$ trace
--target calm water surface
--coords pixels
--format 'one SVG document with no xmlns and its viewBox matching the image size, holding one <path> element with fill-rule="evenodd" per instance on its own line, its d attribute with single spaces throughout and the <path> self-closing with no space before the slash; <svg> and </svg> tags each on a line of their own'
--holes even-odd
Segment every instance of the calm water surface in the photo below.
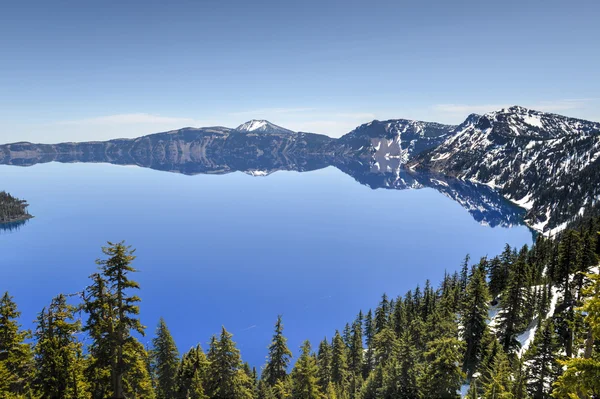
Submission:
<svg viewBox="0 0 600 399">
<path fill-rule="evenodd" d="M 254 177 L 241 173 L 187 176 L 147 169 L 99 164 L 67 164 L 49 163 L 30 167 L 0 166 L 0 188 L 29 201 L 33 219 L 16 230 L 0 233 L 0 291 L 7 290 L 14 296 L 22 312 L 22 325 L 32 328 L 36 314 L 58 293 L 74 293 L 86 286 L 104 242 L 125 240 L 137 249 L 137 279 L 141 285 L 141 317 L 149 332 L 144 341 L 150 340 L 160 316 L 165 318 L 181 351 L 199 343 L 206 349 L 209 338 L 224 326 L 233 333 L 244 359 L 255 366 L 263 365 L 276 316 L 283 313 L 286 337 L 295 356 L 303 339 L 310 339 L 314 346 L 353 319 L 360 308 L 375 307 L 383 291 L 394 297 L 430 278 L 437 286 L 445 271 L 455 271 L 467 252 L 474 258 L 500 253 L 505 243 L 516 245 L 531 243 L 532 235 L 526 227 L 490 228 L 477 223 L 461 205 L 433 190 L 372 190 L 332 167 L 307 173 L 278 172 L 266 177 Z"/>
</svg>

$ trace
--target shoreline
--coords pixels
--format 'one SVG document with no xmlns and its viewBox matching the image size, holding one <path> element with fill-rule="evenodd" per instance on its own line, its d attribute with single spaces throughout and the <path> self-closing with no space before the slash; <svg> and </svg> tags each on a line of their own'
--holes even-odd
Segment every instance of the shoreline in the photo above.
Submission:
<svg viewBox="0 0 600 399">
<path fill-rule="evenodd" d="M 32 215 L 27 214 L 19 217 L 4 221 L 0 221 L 0 225 L 15 223 L 16 223 L 29 220 L 30 219 L 34 218 L 34 216 Z"/>
</svg>

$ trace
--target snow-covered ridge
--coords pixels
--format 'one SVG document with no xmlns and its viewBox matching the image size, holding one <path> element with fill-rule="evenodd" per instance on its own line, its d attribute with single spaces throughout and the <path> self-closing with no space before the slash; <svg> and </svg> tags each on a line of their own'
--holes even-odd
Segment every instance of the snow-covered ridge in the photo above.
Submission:
<svg viewBox="0 0 600 399">
<path fill-rule="evenodd" d="M 399 158 L 402 163 L 406 163 L 414 157 L 422 152 L 436 147 L 453 134 L 457 126 L 444 124 L 403 119 L 381 121 L 376 120 L 359 126 L 338 140 L 343 144 L 348 146 L 363 156 L 372 157 L 376 160 L 387 158 Z"/>
<path fill-rule="evenodd" d="M 238 126 L 235 130 L 245 132 L 254 132 L 277 133 L 295 133 L 290 130 L 274 124 L 268 121 L 264 120 L 251 120 Z"/>
<path fill-rule="evenodd" d="M 499 191 L 507 199 L 521 206 L 528 211 L 527 220 L 530 226 L 547 233 L 556 231 L 570 218 L 575 217 L 579 209 L 596 201 L 600 192 L 600 123 L 587 121 L 515 106 L 495 111 L 464 122 L 452 136 L 448 138 L 434 150 L 412 163 L 409 167 L 433 170 L 462 179 L 485 184 Z"/>
</svg>

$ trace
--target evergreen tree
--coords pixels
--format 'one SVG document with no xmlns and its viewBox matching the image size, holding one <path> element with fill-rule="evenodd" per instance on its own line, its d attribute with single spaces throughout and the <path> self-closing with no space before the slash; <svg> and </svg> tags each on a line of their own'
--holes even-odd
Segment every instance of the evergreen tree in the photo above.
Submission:
<svg viewBox="0 0 600 399">
<path fill-rule="evenodd" d="M 6 291 L 0 300 L 0 366 L 8 377 L 3 383 L 5 386 L 5 392 L 0 391 L 0 394 L 4 394 L 9 397 L 25 394 L 29 392 L 31 378 L 33 371 L 31 346 L 24 341 L 30 336 L 30 331 L 22 331 L 17 320 L 21 314 L 11 296 Z"/>
<path fill-rule="evenodd" d="M 257 399 L 276 399 L 276 397 L 272 390 L 272 388 L 268 386 L 266 382 L 262 379 L 258 381 L 257 394 Z"/>
<path fill-rule="evenodd" d="M 372 369 L 373 365 L 373 340 L 375 332 L 374 326 L 373 325 L 372 312 L 373 311 L 369 310 L 365 318 L 364 325 L 364 333 L 366 348 L 366 352 L 364 362 L 363 378 L 364 376 L 366 378 Z"/>
<path fill-rule="evenodd" d="M 587 297 L 582 307 L 577 311 L 584 315 L 585 325 L 588 330 L 585 339 L 583 357 L 569 358 L 560 362 L 564 369 L 563 373 L 558 379 L 554 386 L 552 396 L 557 399 L 590 398 L 595 398 L 600 397 L 600 361 L 594 344 L 600 340 L 600 274 L 589 274 L 588 277 L 591 281 L 591 285 L 584 290 L 583 294 Z"/>
<path fill-rule="evenodd" d="M 500 349 L 493 358 L 493 361 L 479 380 L 480 390 L 482 393 L 481 399 L 513 399 L 511 373 L 510 365 L 505 353 Z"/>
<path fill-rule="evenodd" d="M 375 361 L 377 364 L 381 364 L 385 366 L 389 360 L 395 358 L 397 354 L 398 350 L 398 341 L 395 333 L 389 328 L 386 328 L 375 336 L 374 341 Z"/>
<path fill-rule="evenodd" d="M 489 296 L 485 278 L 485 272 L 480 267 L 474 267 L 471 274 L 466 290 L 463 309 L 461 313 L 461 318 L 463 329 L 462 334 L 466 343 L 466 347 L 463 365 L 463 370 L 469 376 L 474 373 L 477 365 L 480 360 L 483 349 L 482 344 L 482 339 L 487 329 L 488 311 Z"/>
<path fill-rule="evenodd" d="M 514 254 L 509 244 L 506 244 L 504 250 L 499 258 L 492 259 L 489 270 L 489 285 L 490 293 L 494 299 L 501 294 L 505 289 L 508 283 L 509 276 L 511 267 L 515 260 Z"/>
<path fill-rule="evenodd" d="M 522 251 L 510 269 L 509 277 L 506 288 L 501 297 L 500 301 L 502 308 L 498 318 L 498 327 L 499 337 L 505 351 L 515 350 L 520 345 L 516 340 L 517 334 L 526 327 L 526 320 L 524 316 L 524 303 L 525 303 L 528 279 L 528 269 L 525 257 L 526 254 Z"/>
<path fill-rule="evenodd" d="M 431 340 L 427 344 L 426 352 L 424 353 L 425 361 L 425 368 L 421 383 L 424 396 L 428 398 L 438 398 L 442 399 L 451 398 L 457 398 L 457 393 L 465 376 L 461 370 L 461 366 L 463 358 L 463 343 L 457 338 L 458 334 L 458 329 L 452 314 L 440 309 L 430 317 Z"/>
<path fill-rule="evenodd" d="M 269 348 L 268 361 L 263 373 L 263 379 L 271 386 L 275 386 L 278 381 L 283 381 L 287 375 L 287 370 L 292 354 L 286 344 L 287 340 L 283 335 L 282 315 L 279 315 L 275 327 L 275 333 Z"/>
<path fill-rule="evenodd" d="M 102 252 L 109 258 L 97 260 L 100 272 L 91 276 L 93 283 L 87 289 L 84 307 L 89 316 L 84 330 L 88 332 L 93 341 L 89 350 L 94 360 L 90 366 L 93 370 L 88 370 L 88 375 L 97 380 L 93 389 L 95 397 L 102 397 L 106 395 L 107 390 L 104 384 L 107 376 L 110 376 L 109 383 L 112 398 L 120 399 L 125 397 L 123 378 L 126 370 L 132 366 L 126 362 L 125 346 L 130 349 L 129 359 L 138 361 L 132 355 L 145 353 L 145 349 L 139 350 L 137 341 L 131 334 L 132 330 L 144 336 L 144 328 L 137 317 L 139 313 L 139 297 L 127 294 L 129 290 L 136 290 L 140 288 L 138 283 L 129 278 L 129 274 L 138 271 L 131 266 L 135 258 L 133 249 L 122 242 L 116 244 L 109 242 L 107 247 L 103 247 Z"/>
<path fill-rule="evenodd" d="M 150 361 L 148 353 L 142 344 L 137 339 L 132 339 L 126 341 L 123 347 L 123 363 L 125 367 L 123 375 L 123 394 L 125 398 L 135 398 L 154 399 L 155 397 L 149 370 L 147 365 Z"/>
<path fill-rule="evenodd" d="M 321 399 L 322 395 L 318 381 L 318 368 L 316 360 L 314 356 L 311 352 L 311 347 L 309 341 L 305 341 L 303 345 L 302 344 L 301 354 L 291 374 L 292 382 L 292 394 L 294 399 Z"/>
<path fill-rule="evenodd" d="M 156 336 L 152 342 L 153 347 L 152 354 L 152 367 L 156 376 L 156 395 L 158 399 L 167 399 L 175 397 L 177 390 L 177 378 L 179 358 L 179 353 L 175 343 L 163 318 L 161 318 L 156 332 Z"/>
<path fill-rule="evenodd" d="M 383 329 L 387 327 L 389 321 L 390 303 L 388 298 L 386 294 L 384 293 L 380 302 L 379 306 L 376 308 L 375 313 L 374 330 L 374 334 L 380 333 Z"/>
<path fill-rule="evenodd" d="M 580 242 L 580 236 L 575 230 L 567 230 L 561 240 L 558 249 L 558 262 L 554 277 L 555 282 L 562 287 L 563 295 L 563 304 L 570 305 L 572 297 L 570 282 L 571 277 L 575 270 L 579 256 Z"/>
<path fill-rule="evenodd" d="M 418 355 L 415 348 L 410 341 L 410 336 L 408 332 L 405 332 L 399 340 L 398 353 L 399 362 L 397 366 L 397 373 L 396 382 L 397 390 L 396 399 L 416 399 L 420 397 L 419 377 L 421 373 L 421 368 L 418 362 Z"/>
<path fill-rule="evenodd" d="M 84 387 L 82 383 L 82 344 L 77 340 L 76 335 L 81 329 L 81 323 L 74 316 L 75 307 L 68 304 L 65 295 L 60 295 L 53 299 L 48 309 L 43 309 L 37 319 L 37 327 L 35 332 L 36 344 L 34 349 L 36 370 L 37 374 L 36 381 L 37 388 L 42 396 L 48 398 L 63 399 L 78 398 L 83 395 Z"/>
<path fill-rule="evenodd" d="M 322 392 L 326 392 L 331 382 L 331 347 L 328 342 L 326 338 L 320 343 L 317 356 L 318 374 L 318 379 L 320 386 Z"/>
<path fill-rule="evenodd" d="M 460 279 L 459 283 L 460 285 L 461 292 L 465 292 L 468 283 L 469 265 L 470 260 L 470 256 L 468 253 L 465 257 L 463 262 L 461 266 Z"/>
<path fill-rule="evenodd" d="M 176 397 L 179 398 L 202 399 L 207 398 L 204 387 L 207 377 L 209 363 L 201 347 L 199 346 L 192 348 L 182 356 L 177 372 L 176 385 L 177 392 Z"/>
<path fill-rule="evenodd" d="M 355 397 L 355 396 L 359 390 L 363 380 L 362 376 L 363 368 L 363 362 L 364 352 L 362 334 L 362 330 L 360 322 L 358 320 L 353 323 L 353 329 L 349 351 L 348 361 L 349 365 L 350 383 L 350 387 L 351 397 Z"/>
<path fill-rule="evenodd" d="M 552 384 L 560 374 L 560 366 L 557 361 L 558 353 L 560 348 L 553 320 L 550 318 L 543 322 L 537 330 L 532 344 L 525 354 L 524 358 L 526 366 L 527 390 L 533 399 L 545 399 L 550 398 L 551 388 Z"/>
<path fill-rule="evenodd" d="M 346 348 L 342 338 L 337 330 L 332 343 L 331 368 L 331 381 L 336 389 L 338 395 L 347 393 L 348 383 L 348 368 L 346 352 Z"/>
<path fill-rule="evenodd" d="M 249 378 L 243 370 L 240 354 L 232 339 L 232 336 L 223 326 L 219 340 L 213 339 L 209 350 L 208 359 L 210 363 L 208 373 L 208 384 L 207 394 L 212 399 L 251 399 L 253 395 L 252 391 L 248 388 L 249 384 L 248 382 Z"/>
</svg>

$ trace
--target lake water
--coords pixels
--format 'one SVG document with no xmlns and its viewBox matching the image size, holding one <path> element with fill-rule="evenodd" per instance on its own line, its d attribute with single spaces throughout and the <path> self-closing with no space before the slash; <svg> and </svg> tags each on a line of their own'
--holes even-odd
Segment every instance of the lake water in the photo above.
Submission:
<svg viewBox="0 0 600 399">
<path fill-rule="evenodd" d="M 505 244 L 520 245 L 532 242 L 532 232 L 524 226 L 490 228 L 477 222 L 461 205 L 434 189 L 404 190 L 371 189 L 333 167 L 303 173 L 282 171 L 266 176 L 256 177 L 241 173 L 190 176 L 141 168 L 100 164 L 71 164 L 49 163 L 28 167 L 0 166 L 0 188 L 28 201 L 35 218 L 18 228 L 0 233 L 0 291 L 8 290 L 20 306 L 23 326 L 32 327 L 36 314 L 58 293 L 74 293 L 87 285 L 104 242 L 125 240 L 138 250 L 135 265 L 141 272 L 133 277 L 141 283 L 141 318 L 149 333 L 144 341 L 150 340 L 160 316 L 164 316 L 181 351 L 199 343 L 206 349 L 210 337 L 224 325 L 234 336 L 245 360 L 258 367 L 263 365 L 277 315 L 282 314 L 290 347 L 296 357 L 301 341 L 309 338 L 314 346 L 353 319 L 359 310 L 376 306 L 383 291 L 394 297 L 430 279 L 437 286 L 446 270 L 454 272 L 468 252 L 473 259 L 499 253 Z"/>
</svg>

